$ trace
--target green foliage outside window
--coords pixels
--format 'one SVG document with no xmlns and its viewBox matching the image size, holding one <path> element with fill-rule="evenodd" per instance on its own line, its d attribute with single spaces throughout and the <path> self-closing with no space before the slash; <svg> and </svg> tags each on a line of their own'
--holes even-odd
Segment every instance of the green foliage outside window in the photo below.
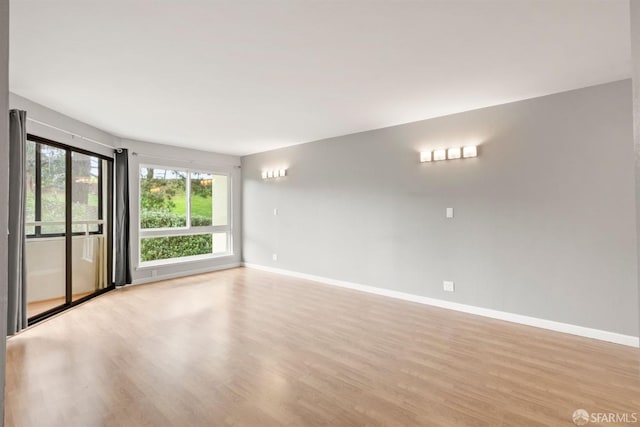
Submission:
<svg viewBox="0 0 640 427">
<path fill-rule="evenodd" d="M 142 167 L 140 171 L 140 194 L 141 212 L 140 229 L 171 228 L 181 228 L 187 226 L 187 173 L 182 171 L 148 168 Z M 141 239 L 141 261 L 151 261 L 212 253 L 212 234 L 202 234 L 198 235 L 158 237 Z M 207 174 L 195 174 L 191 178 L 190 187 L 191 227 L 212 226 L 212 181 Z"/>
<path fill-rule="evenodd" d="M 204 234 L 200 235 L 174 236 L 141 239 L 141 258 L 142 262 L 198 255 L 208 254 L 212 253 L 212 234 Z"/>
<path fill-rule="evenodd" d="M 151 212 L 145 212 L 141 214 L 141 228 L 145 229 L 154 228 L 168 228 L 185 227 L 185 219 L 182 215 L 169 212 L 163 212 L 153 211 Z M 203 216 L 192 216 L 191 221 L 192 227 L 211 225 L 211 219 Z"/>
</svg>

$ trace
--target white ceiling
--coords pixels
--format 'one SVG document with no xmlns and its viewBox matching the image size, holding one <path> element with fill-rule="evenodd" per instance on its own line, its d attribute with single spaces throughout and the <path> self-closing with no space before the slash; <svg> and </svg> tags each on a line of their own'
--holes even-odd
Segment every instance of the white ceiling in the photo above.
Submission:
<svg viewBox="0 0 640 427">
<path fill-rule="evenodd" d="M 544 0 L 341 1 L 267 0 L 242 1 L 60 0 L 12 0 L 11 5 L 11 91 L 121 137 L 241 155 L 329 137 L 399 124 L 626 78 L 630 75 L 629 17 L 627 0 Z"/>
</svg>

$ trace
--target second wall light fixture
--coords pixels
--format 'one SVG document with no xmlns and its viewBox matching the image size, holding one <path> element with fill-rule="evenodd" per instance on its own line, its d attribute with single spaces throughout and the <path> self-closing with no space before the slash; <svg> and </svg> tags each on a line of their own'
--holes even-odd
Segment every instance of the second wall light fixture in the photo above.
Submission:
<svg viewBox="0 0 640 427">
<path fill-rule="evenodd" d="M 467 146 L 462 148 L 458 147 L 446 149 L 439 149 L 432 151 L 426 151 L 420 152 L 420 162 L 425 162 L 456 159 L 477 157 L 477 146 Z"/>
<path fill-rule="evenodd" d="M 284 169 L 270 170 L 263 170 L 261 175 L 263 180 L 264 179 L 269 179 L 281 177 L 285 177 L 286 175 L 286 169 L 282 168 Z"/>
</svg>

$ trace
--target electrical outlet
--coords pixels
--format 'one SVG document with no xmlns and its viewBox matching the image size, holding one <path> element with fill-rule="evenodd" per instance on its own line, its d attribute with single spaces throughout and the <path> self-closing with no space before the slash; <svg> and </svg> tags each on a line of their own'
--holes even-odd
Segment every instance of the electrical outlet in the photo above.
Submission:
<svg viewBox="0 0 640 427">
<path fill-rule="evenodd" d="M 272 254 L 272 257 L 273 261 L 277 261 L 277 254 L 273 253 L 275 254 Z"/>
<path fill-rule="evenodd" d="M 446 218 L 451 219 L 449 218 L 454 218 L 454 208 L 450 207 L 451 208 L 446 208 Z"/>
<path fill-rule="evenodd" d="M 444 281 L 443 284 L 443 290 L 447 292 L 453 292 L 455 291 L 454 282 L 452 281 Z"/>
</svg>

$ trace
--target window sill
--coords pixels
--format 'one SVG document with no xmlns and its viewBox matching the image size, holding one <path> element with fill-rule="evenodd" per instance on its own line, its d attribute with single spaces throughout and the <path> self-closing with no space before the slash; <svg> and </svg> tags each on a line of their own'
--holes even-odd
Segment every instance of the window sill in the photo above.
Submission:
<svg viewBox="0 0 640 427">
<path fill-rule="evenodd" d="M 224 258 L 228 258 L 233 256 L 233 253 L 221 253 L 223 254 L 207 255 L 203 255 L 170 259 L 154 261 L 140 262 L 138 266 L 134 269 L 137 270 L 135 271 L 152 269 L 160 267 L 193 263 Z"/>
</svg>

